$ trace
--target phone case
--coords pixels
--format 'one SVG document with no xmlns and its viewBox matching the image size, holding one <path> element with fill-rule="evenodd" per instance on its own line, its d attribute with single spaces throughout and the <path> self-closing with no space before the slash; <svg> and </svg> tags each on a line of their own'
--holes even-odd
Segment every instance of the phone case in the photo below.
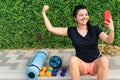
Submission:
<svg viewBox="0 0 120 80">
<path fill-rule="evenodd" d="M 109 22 L 111 22 L 107 19 L 110 18 L 110 12 L 111 11 L 108 10 L 104 11 L 104 21 Z M 109 24 L 104 23 L 104 26 L 107 26 Z"/>
</svg>

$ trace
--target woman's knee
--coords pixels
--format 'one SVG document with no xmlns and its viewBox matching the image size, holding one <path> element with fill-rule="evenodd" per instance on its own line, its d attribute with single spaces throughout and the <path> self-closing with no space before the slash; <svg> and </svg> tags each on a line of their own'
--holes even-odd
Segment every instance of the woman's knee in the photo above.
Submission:
<svg viewBox="0 0 120 80">
<path fill-rule="evenodd" d="M 81 59 L 79 59 L 79 58 L 75 56 L 71 56 L 69 59 L 69 66 L 79 66 L 80 68 L 81 64 L 82 66 Z"/>
<path fill-rule="evenodd" d="M 83 73 L 83 65 L 81 61 L 81 59 L 77 58 L 79 57 L 73 56 L 69 58 L 69 69 L 71 70 L 75 70 L 80 69 L 77 71 L 80 71 L 80 73 Z"/>
<path fill-rule="evenodd" d="M 71 56 L 69 59 L 69 65 L 77 64 L 78 58 L 75 56 Z"/>
<path fill-rule="evenodd" d="M 99 59 L 100 63 L 99 67 L 100 66 L 103 66 L 101 67 L 106 68 L 109 66 L 109 61 L 107 57 L 104 56 Z"/>
</svg>

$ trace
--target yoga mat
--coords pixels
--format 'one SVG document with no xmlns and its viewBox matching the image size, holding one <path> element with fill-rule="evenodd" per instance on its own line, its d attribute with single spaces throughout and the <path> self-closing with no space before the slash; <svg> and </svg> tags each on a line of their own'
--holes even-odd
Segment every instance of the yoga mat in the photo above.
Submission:
<svg viewBox="0 0 120 80">
<path fill-rule="evenodd" d="M 48 52 L 45 50 L 38 50 L 34 56 L 31 60 L 26 71 L 25 75 L 27 80 L 37 80 L 38 74 L 39 76 L 39 71 L 40 71 L 45 62 L 47 57 L 48 57 Z"/>
</svg>

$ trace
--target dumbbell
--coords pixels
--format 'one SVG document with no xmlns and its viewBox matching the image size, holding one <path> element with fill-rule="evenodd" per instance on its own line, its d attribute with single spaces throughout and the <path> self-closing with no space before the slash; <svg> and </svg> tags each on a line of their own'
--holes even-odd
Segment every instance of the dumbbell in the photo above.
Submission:
<svg viewBox="0 0 120 80">
<path fill-rule="evenodd" d="M 46 75 L 47 77 L 51 77 L 52 76 L 53 68 L 52 67 L 48 67 L 48 69 L 46 73 Z"/>
<path fill-rule="evenodd" d="M 45 72 L 47 71 L 47 67 L 43 66 L 41 69 L 40 73 L 39 74 L 40 78 L 41 77 L 45 76 Z"/>
<path fill-rule="evenodd" d="M 57 76 L 58 68 L 54 68 L 56 69 L 53 69 L 52 76 Z"/>
<path fill-rule="evenodd" d="M 60 75 L 62 77 L 64 77 L 67 70 L 65 67 L 63 67 L 61 72 Z"/>
</svg>

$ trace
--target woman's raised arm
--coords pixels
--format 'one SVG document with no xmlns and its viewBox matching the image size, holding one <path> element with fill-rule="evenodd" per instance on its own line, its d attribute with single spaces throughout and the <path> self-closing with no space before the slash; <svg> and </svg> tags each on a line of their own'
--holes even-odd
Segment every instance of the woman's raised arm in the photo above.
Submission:
<svg viewBox="0 0 120 80">
<path fill-rule="evenodd" d="M 67 27 L 53 27 L 51 23 L 46 14 L 47 10 L 48 12 L 49 6 L 45 5 L 44 6 L 42 12 L 43 17 L 45 25 L 48 31 L 58 35 L 65 36 L 67 36 Z"/>
</svg>

